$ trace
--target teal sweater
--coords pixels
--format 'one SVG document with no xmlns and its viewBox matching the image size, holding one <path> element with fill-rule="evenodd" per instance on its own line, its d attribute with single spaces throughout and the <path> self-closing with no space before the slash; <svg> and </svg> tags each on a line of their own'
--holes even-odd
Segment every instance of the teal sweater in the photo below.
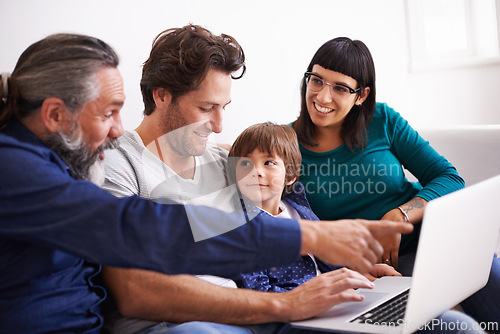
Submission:
<svg viewBox="0 0 500 334">
<path fill-rule="evenodd" d="M 315 214 L 322 220 L 332 220 L 348 218 L 379 219 L 389 211 L 417 196 L 429 201 L 464 187 L 464 182 L 454 167 L 444 157 L 440 155 L 396 112 L 384 103 L 377 103 L 374 116 L 367 130 L 367 145 L 365 149 L 357 149 L 353 152 L 343 145 L 329 152 L 317 153 L 300 146 L 303 162 L 300 179 L 305 188 L 308 199 Z M 418 184 L 409 182 L 404 175 L 403 166 L 419 180 Z"/>
</svg>

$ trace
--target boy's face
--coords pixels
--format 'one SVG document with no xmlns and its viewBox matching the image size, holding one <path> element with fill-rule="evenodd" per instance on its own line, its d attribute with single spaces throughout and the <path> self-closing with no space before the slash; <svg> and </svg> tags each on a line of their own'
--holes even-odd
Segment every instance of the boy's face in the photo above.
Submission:
<svg viewBox="0 0 500 334">
<path fill-rule="evenodd" d="M 239 158 L 236 165 L 236 173 L 237 185 L 241 193 L 250 200 L 257 206 L 272 214 L 278 214 L 280 200 L 285 185 L 292 184 L 295 180 L 285 182 L 286 176 L 286 171 L 284 162 L 280 157 L 265 153 L 256 149 L 245 157 Z"/>
</svg>

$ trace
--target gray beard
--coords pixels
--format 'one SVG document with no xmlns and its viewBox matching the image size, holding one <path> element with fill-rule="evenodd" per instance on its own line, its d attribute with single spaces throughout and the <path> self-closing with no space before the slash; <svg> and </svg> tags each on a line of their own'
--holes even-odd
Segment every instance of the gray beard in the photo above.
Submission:
<svg viewBox="0 0 500 334">
<path fill-rule="evenodd" d="M 99 153 L 106 149 L 116 148 L 118 144 L 116 139 L 101 146 L 95 152 L 82 138 L 81 133 L 81 129 L 77 123 L 72 128 L 69 135 L 61 131 L 44 136 L 44 141 L 48 147 L 52 149 L 67 165 L 73 178 L 80 180 L 88 180 L 100 186 L 103 184 L 105 174 L 103 161 L 99 158 Z"/>
</svg>

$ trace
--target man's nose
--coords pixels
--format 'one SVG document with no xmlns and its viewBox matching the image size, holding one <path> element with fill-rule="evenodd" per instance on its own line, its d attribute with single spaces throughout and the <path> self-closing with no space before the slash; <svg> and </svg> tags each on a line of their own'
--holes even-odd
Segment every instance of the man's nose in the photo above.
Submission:
<svg viewBox="0 0 500 334">
<path fill-rule="evenodd" d="M 221 132 L 223 128 L 223 123 L 222 125 L 223 119 L 222 110 L 217 110 L 212 113 L 210 120 L 210 129 L 215 133 L 219 133 Z"/>
<path fill-rule="evenodd" d="M 113 123 L 110 129 L 109 133 L 109 137 L 114 138 L 118 138 L 122 136 L 124 132 L 124 128 L 122 123 L 120 114 L 116 114 L 113 118 Z"/>
</svg>

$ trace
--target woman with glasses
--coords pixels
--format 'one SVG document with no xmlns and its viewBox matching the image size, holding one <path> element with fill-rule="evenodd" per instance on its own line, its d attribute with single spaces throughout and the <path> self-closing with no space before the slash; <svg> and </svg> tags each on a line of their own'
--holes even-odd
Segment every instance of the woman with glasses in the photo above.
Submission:
<svg viewBox="0 0 500 334">
<path fill-rule="evenodd" d="M 426 202 L 464 187 L 464 182 L 453 165 L 431 147 L 408 123 L 403 117 L 386 104 L 376 102 L 375 69 L 371 53 L 363 42 L 342 37 L 330 40 L 321 46 L 314 55 L 304 75 L 301 90 L 301 108 L 299 117 L 292 125 L 298 135 L 303 163 L 300 181 L 304 186 L 313 211 L 323 220 L 330 220 L 350 218 L 381 219 L 404 221 L 415 224 L 415 230 L 411 235 L 389 234 L 378 238 L 385 250 L 380 262 L 394 265 L 403 275 L 411 275 L 418 238 L 419 228 Z M 489 286 L 491 302 L 481 297 L 481 307 L 474 306 L 467 309 L 467 301 L 463 306 L 478 320 L 485 316 L 496 321 L 500 318 L 498 302 L 499 298 L 498 276 L 490 278 Z M 403 166 L 417 178 L 418 182 L 408 182 L 403 171 Z M 498 258 L 491 273 L 498 273 Z M 478 298 L 477 294 L 469 299 Z"/>
</svg>

